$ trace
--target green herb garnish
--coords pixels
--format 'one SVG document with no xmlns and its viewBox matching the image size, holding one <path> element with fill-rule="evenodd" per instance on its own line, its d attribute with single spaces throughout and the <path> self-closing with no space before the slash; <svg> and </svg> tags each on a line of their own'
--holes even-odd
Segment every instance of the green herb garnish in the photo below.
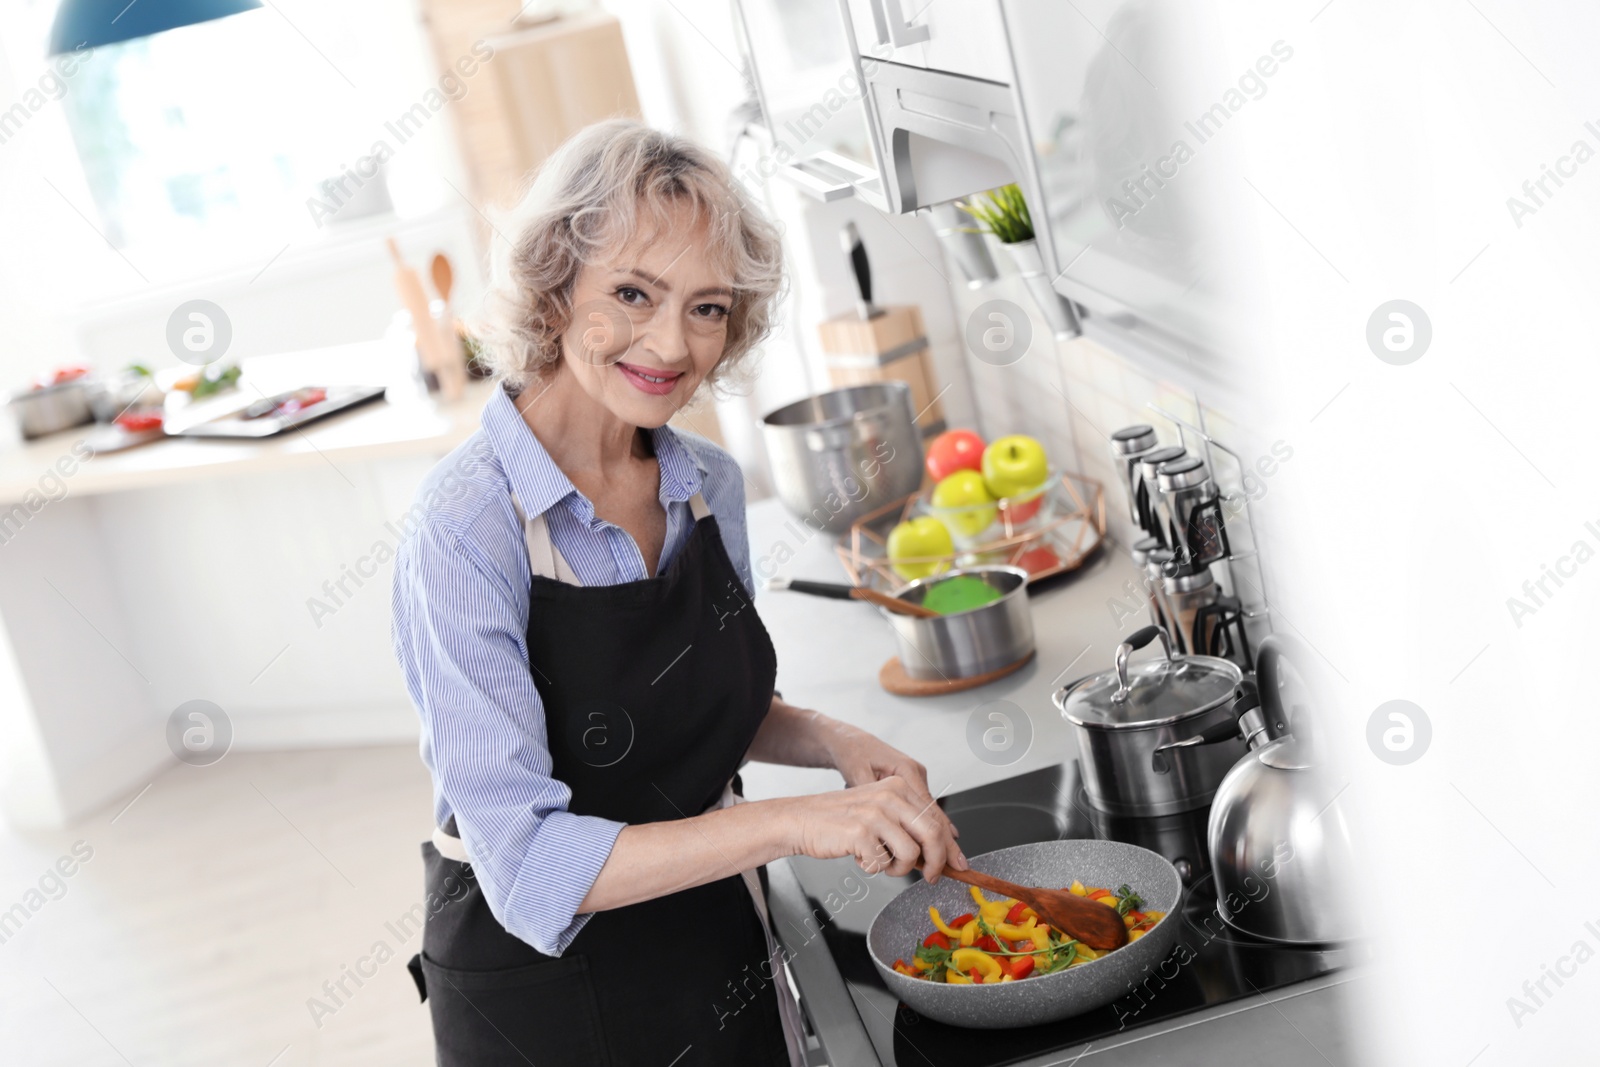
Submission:
<svg viewBox="0 0 1600 1067">
<path fill-rule="evenodd" d="M 1130 910 L 1143 910 L 1145 901 L 1132 890 L 1126 883 L 1118 888 L 1119 901 L 1115 909 L 1119 915 L 1126 916 Z"/>
</svg>

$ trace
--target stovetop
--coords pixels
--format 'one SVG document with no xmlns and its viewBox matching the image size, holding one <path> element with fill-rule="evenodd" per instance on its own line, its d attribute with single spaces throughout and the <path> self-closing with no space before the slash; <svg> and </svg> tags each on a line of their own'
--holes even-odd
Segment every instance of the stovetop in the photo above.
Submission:
<svg viewBox="0 0 1600 1067">
<path fill-rule="evenodd" d="M 952 1027 L 921 1017 L 890 994 L 872 965 L 864 936 L 874 916 L 913 879 L 863 875 L 851 860 L 820 861 L 799 857 L 789 861 L 797 879 L 783 882 L 800 901 L 774 901 L 774 913 L 811 916 L 850 996 L 825 995 L 807 985 L 823 985 L 814 962 L 804 974 L 794 967 L 803 1002 L 825 1046 L 829 1030 L 813 1002 L 827 1001 L 836 1015 L 853 1009 L 883 1067 L 1000 1067 L 1040 1056 L 1315 978 L 1358 962 L 1365 954 L 1359 946 L 1288 947 L 1261 941 L 1232 930 L 1218 916 L 1206 848 L 1207 810 L 1156 818 L 1114 817 L 1092 808 L 1080 787 L 1076 761 L 949 795 L 941 804 L 961 833 L 962 849 L 970 856 L 1020 844 L 1052 839 L 1105 838 L 1137 844 L 1167 856 L 1186 878 L 1181 930 L 1172 955 L 1155 972 L 1164 980 L 1100 1009 L 1052 1024 L 1009 1030 L 975 1030 Z M 780 923 L 780 935 L 789 943 L 795 923 Z M 825 965 L 825 980 L 838 983 Z"/>
</svg>

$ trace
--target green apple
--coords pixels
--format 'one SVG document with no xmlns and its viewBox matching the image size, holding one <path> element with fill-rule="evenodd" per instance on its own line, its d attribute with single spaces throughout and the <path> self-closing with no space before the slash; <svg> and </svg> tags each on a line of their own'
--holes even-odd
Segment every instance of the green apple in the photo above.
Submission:
<svg viewBox="0 0 1600 1067">
<path fill-rule="evenodd" d="M 970 539 L 985 530 L 996 518 L 997 510 L 994 504 L 994 498 L 986 487 L 984 476 L 975 470 L 965 469 L 954 472 L 937 483 L 932 493 L 932 505 L 944 512 L 939 516 L 955 535 Z"/>
<path fill-rule="evenodd" d="M 924 515 L 899 523 L 891 530 L 887 539 L 887 553 L 890 560 L 918 557 L 945 556 L 954 554 L 954 545 L 949 531 L 943 523 L 933 516 Z M 914 580 L 940 572 L 949 566 L 945 561 L 917 563 L 891 563 L 892 569 L 903 578 Z"/>
<path fill-rule="evenodd" d="M 982 459 L 982 478 L 989 493 L 996 498 L 1019 496 L 1038 488 L 1047 481 L 1049 474 L 1048 458 L 1042 445 L 1033 437 L 1017 434 L 998 438 L 985 449 Z"/>
</svg>

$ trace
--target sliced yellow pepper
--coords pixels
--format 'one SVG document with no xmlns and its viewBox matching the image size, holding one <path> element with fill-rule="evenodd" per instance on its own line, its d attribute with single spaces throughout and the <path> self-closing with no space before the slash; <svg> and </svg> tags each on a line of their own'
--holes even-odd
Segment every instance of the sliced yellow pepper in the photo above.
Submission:
<svg viewBox="0 0 1600 1067">
<path fill-rule="evenodd" d="M 969 886 L 969 891 L 975 902 L 980 908 L 989 902 L 978 887 L 974 886 Z"/>
<path fill-rule="evenodd" d="M 946 982 L 949 984 L 973 984 L 971 979 L 959 973 L 953 968 L 948 968 L 946 974 Z"/>
<path fill-rule="evenodd" d="M 948 925 L 942 918 L 936 907 L 930 905 L 929 910 L 930 919 L 938 930 L 952 939 L 959 938 L 961 931 Z"/>
<path fill-rule="evenodd" d="M 1080 942 L 1078 942 L 1076 952 L 1076 959 L 1082 961 L 1091 961 L 1099 958 L 1099 953 Z"/>
<path fill-rule="evenodd" d="M 1087 896 L 1087 889 L 1080 881 L 1074 880 L 1069 889 L 1070 892 L 1079 896 Z"/>
<path fill-rule="evenodd" d="M 1016 981 L 1013 975 L 1006 973 L 1001 977 L 1000 982 L 1002 983 Z"/>
<path fill-rule="evenodd" d="M 980 905 L 979 911 L 983 918 L 992 926 L 1004 920 L 1009 913 L 1011 905 L 1004 901 L 991 901 Z"/>
<path fill-rule="evenodd" d="M 998 960 L 981 950 L 973 948 L 959 948 L 953 952 L 950 959 L 951 965 L 965 973 L 976 969 L 986 982 L 997 979 L 1005 972 Z"/>
<path fill-rule="evenodd" d="M 1033 919 L 1020 925 L 1001 922 L 995 922 L 993 926 L 997 934 L 1009 941 L 1027 940 L 1032 939 L 1038 926 Z"/>
<path fill-rule="evenodd" d="M 1143 937 L 1147 931 L 1143 930 L 1134 930 L 1129 933 L 1129 941 L 1135 941 Z"/>
<path fill-rule="evenodd" d="M 979 925 L 977 920 L 973 919 L 963 926 L 959 934 L 959 944 L 963 947 L 968 947 L 974 944 L 979 936 Z"/>
</svg>

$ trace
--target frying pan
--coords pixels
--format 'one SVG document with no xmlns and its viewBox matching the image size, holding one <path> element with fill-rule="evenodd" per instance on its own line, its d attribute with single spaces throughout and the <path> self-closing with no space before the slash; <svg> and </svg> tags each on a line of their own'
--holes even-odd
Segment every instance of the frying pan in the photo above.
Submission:
<svg viewBox="0 0 1600 1067">
<path fill-rule="evenodd" d="M 1077 879 L 1086 885 L 1116 887 L 1126 883 L 1145 899 L 1147 907 L 1167 913 L 1144 937 L 1091 962 L 1061 971 L 1010 982 L 978 985 L 952 985 L 908 977 L 892 970 L 895 958 L 909 960 L 932 928 L 927 907 L 938 906 L 942 915 L 951 916 L 973 910 L 968 887 L 947 878 L 934 885 L 920 881 L 898 895 L 873 919 L 866 941 L 874 964 L 890 992 L 922 1016 L 953 1026 L 994 1029 L 1034 1025 L 1058 1020 L 1103 1006 L 1139 990 L 1171 951 L 1179 929 L 1182 886 L 1177 870 L 1157 853 L 1117 841 L 1074 839 L 1025 844 L 969 858 L 973 868 L 1025 885 L 1059 888 Z"/>
</svg>

